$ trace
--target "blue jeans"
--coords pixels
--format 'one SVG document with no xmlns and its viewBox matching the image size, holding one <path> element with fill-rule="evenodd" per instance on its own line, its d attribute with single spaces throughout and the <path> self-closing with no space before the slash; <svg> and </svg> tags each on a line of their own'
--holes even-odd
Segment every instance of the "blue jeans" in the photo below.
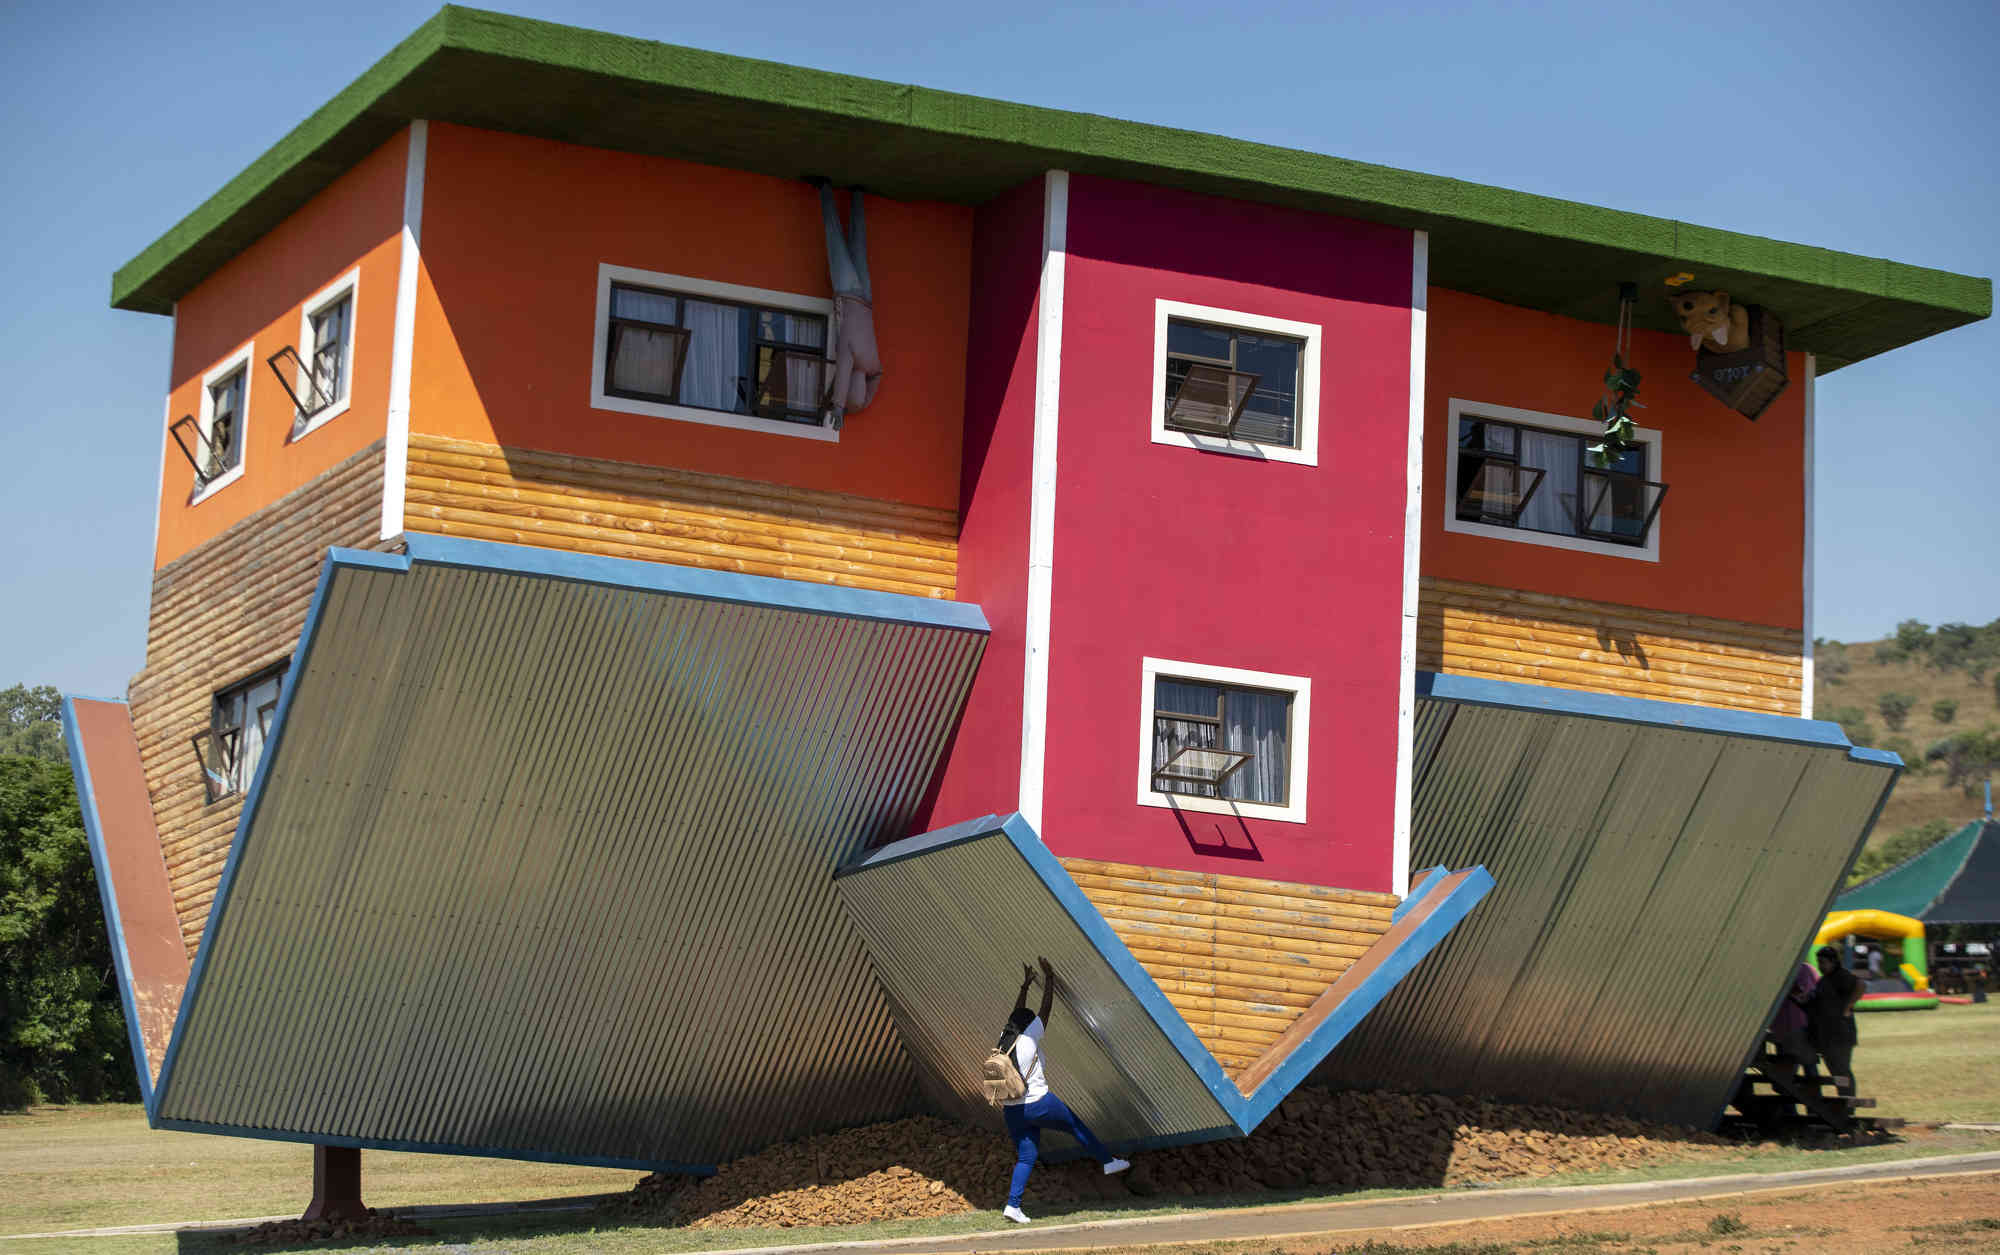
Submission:
<svg viewBox="0 0 2000 1255">
<path fill-rule="evenodd" d="M 1086 1153 L 1101 1163 L 1108 1163 L 1115 1157 L 1067 1106 L 1051 1091 L 1041 1098 L 1026 1104 L 1004 1106 L 1002 1110 L 1008 1132 L 1016 1144 L 1018 1158 L 1012 1176 L 1007 1206 L 1020 1206 L 1025 1188 L 1038 1157 L 1041 1130 L 1045 1128 L 1062 1132 L 1075 1139 Z"/>
</svg>

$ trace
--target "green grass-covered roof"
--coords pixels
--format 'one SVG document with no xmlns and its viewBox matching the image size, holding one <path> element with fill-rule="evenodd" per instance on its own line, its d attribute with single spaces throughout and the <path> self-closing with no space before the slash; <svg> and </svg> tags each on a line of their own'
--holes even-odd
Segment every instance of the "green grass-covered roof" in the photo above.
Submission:
<svg viewBox="0 0 2000 1255">
<path fill-rule="evenodd" d="M 1827 370 L 1991 314 L 1989 280 L 1206 134 L 1022 105 L 752 60 L 449 5 L 113 276 L 112 305 L 157 314 L 413 119 L 425 118 L 789 176 L 817 171 L 894 197 L 978 203 L 1051 167 L 1098 174 L 1430 230 L 1433 284 L 1597 322 L 1614 315 L 1617 282 L 1634 279 L 1647 294 L 1680 270 L 1784 316 L 1793 348 L 1816 352 Z M 1673 329 L 1663 301 L 1641 300 L 1641 325 Z"/>
</svg>

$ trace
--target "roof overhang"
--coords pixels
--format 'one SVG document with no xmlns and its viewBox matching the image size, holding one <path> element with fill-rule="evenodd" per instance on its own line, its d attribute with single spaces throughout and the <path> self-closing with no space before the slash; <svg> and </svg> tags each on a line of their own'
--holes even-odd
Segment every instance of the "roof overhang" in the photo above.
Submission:
<svg viewBox="0 0 2000 1255">
<path fill-rule="evenodd" d="M 215 899 L 160 1079 L 154 1113 L 158 1126 L 345 1145 L 698 1170 L 779 1139 L 903 1115 L 921 1092 L 831 876 L 865 846 L 909 830 L 987 641 L 986 620 L 973 605 L 412 534 L 407 556 L 335 549 L 329 555 Z"/>
<path fill-rule="evenodd" d="M 1858 854 L 1902 766 L 1890 752 L 1853 748 L 1833 723 L 1419 672 L 1413 760 L 1412 857 L 1423 862 L 1482 863 L 1498 881 L 1492 900 L 1372 1016 L 1322 1073 L 1333 1084 L 1460 1092 L 1704 1126 L 1721 1114 L 1846 870 Z"/>
<path fill-rule="evenodd" d="M 791 177 L 816 172 L 893 197 L 977 204 L 1048 169 L 1058 168 L 1428 230 L 1432 284 L 1594 322 L 1615 320 L 1617 283 L 1632 280 L 1651 292 L 1678 271 L 1784 314 L 1790 348 L 1817 353 L 1822 373 L 1991 314 L 1990 280 L 1196 132 L 1022 105 L 742 58 L 449 5 L 113 276 L 112 304 L 158 314 L 412 120 L 430 119 Z M 1664 301 L 1641 301 L 1639 325 L 1675 330 Z"/>
</svg>

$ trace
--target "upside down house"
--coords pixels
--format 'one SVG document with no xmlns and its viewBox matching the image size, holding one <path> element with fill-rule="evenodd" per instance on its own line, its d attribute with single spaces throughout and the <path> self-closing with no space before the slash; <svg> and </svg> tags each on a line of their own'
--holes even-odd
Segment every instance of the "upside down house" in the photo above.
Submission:
<svg viewBox="0 0 2000 1255">
<path fill-rule="evenodd" d="M 975 1074 L 1025 963 L 1047 956 L 1060 975 L 1057 1090 L 1118 1148 L 1244 1135 L 1300 1081 L 1476 1092 L 1701 1123 L 1716 1116 L 1899 766 L 1810 718 L 1813 398 L 1819 375 L 1989 314 L 1989 281 L 1203 135 L 821 73 L 448 7 L 115 275 L 112 304 L 173 319 L 171 382 L 154 434 L 163 460 L 147 655 L 123 700 L 72 699 L 67 716 L 150 1118 L 155 1126 L 314 1142 L 700 1170 L 775 1140 L 927 1110 L 985 1118 Z M 1633 369 L 1645 402 L 1620 429 Z"/>
</svg>

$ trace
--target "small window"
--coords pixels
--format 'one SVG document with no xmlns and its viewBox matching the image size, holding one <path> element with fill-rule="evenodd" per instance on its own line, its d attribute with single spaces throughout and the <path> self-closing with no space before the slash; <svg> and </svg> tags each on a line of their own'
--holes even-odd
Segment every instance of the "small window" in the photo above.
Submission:
<svg viewBox="0 0 2000 1255">
<path fill-rule="evenodd" d="M 210 728 L 192 738 L 195 752 L 202 775 L 208 803 L 213 803 L 246 790 L 251 783 L 266 746 L 288 664 L 280 664 L 212 696 Z"/>
<path fill-rule="evenodd" d="M 1173 318 L 1168 321 L 1164 421 L 1173 430 L 1245 440 L 1252 443 L 1285 448 L 1297 448 L 1299 380 L 1304 340 Z"/>
<path fill-rule="evenodd" d="M 279 383 L 293 401 L 294 417 L 289 438 L 294 441 L 348 410 L 351 397 L 355 314 L 359 275 L 358 267 L 310 298 L 302 307 L 297 349 L 287 344 L 267 360 Z"/>
<path fill-rule="evenodd" d="M 1467 412 L 1458 416 L 1454 516 L 1458 522 L 1513 529 L 1629 547 L 1645 547 L 1668 485 L 1648 478 L 1650 446 L 1644 442 L 1627 448 L 1604 467 L 1592 466 L 1586 450 L 1597 438 L 1585 432 L 1546 429 Z"/>
<path fill-rule="evenodd" d="M 1140 802 L 1304 822 L 1305 733 L 1310 684 L 1303 678 L 1149 659 L 1143 665 L 1145 709 Z"/>
<path fill-rule="evenodd" d="M 604 393 L 610 396 L 816 426 L 820 425 L 831 380 L 827 357 L 828 321 L 823 316 L 617 282 L 612 283 L 604 365 Z"/>
<path fill-rule="evenodd" d="M 1266 460 L 1316 465 L 1320 327 L 1315 325 L 1157 299 L 1152 430 L 1152 441 Z"/>
</svg>

